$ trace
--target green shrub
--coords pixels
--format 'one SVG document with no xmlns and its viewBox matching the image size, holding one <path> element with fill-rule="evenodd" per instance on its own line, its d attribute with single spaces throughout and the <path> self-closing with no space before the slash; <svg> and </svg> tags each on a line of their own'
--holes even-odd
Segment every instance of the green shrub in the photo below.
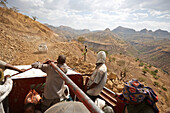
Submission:
<svg viewBox="0 0 170 113">
<path fill-rule="evenodd" d="M 144 70 L 141 72 L 143 72 L 143 76 L 144 75 L 148 72 Z"/>
<path fill-rule="evenodd" d="M 32 18 L 35 22 L 38 18 L 36 16 L 32 16 Z"/>
<path fill-rule="evenodd" d="M 145 64 L 142 62 L 138 65 L 141 67 Z"/>
<path fill-rule="evenodd" d="M 139 59 L 138 57 L 136 60 L 136 63 Z"/>
<path fill-rule="evenodd" d="M 77 42 L 84 43 L 85 39 L 84 37 L 80 37 L 76 40 L 79 41 Z"/>
<path fill-rule="evenodd" d="M 88 48 L 92 51 L 94 51 L 94 48 L 90 47 L 92 48 Z"/>
<path fill-rule="evenodd" d="M 115 61 L 116 61 L 116 58 L 113 57 L 112 60 Z"/>
<path fill-rule="evenodd" d="M 154 84 L 152 85 L 159 87 L 159 83 L 155 81 L 154 80 Z"/>
<path fill-rule="evenodd" d="M 161 76 L 154 75 L 153 76 L 157 81 L 160 77 Z"/>
<path fill-rule="evenodd" d="M 109 58 L 109 62 L 112 62 L 112 58 L 110 56 Z"/>
<path fill-rule="evenodd" d="M 148 71 L 149 73 L 149 68 L 148 70 L 147 66 L 144 66 L 144 70 Z"/>
<path fill-rule="evenodd" d="M 158 70 L 157 69 L 153 72 L 158 73 Z"/>
<path fill-rule="evenodd" d="M 149 64 L 149 68 L 153 67 L 151 66 L 153 65 Z"/>
<path fill-rule="evenodd" d="M 156 77 L 156 72 L 154 71 L 150 71 L 151 76 L 152 75 L 155 75 Z"/>
<path fill-rule="evenodd" d="M 145 82 L 147 80 L 145 78 L 141 77 L 140 77 L 137 79 L 141 82 Z"/>
<path fill-rule="evenodd" d="M 120 66 L 125 66 L 125 61 L 124 60 L 120 60 L 116 62 L 118 63 L 117 64 Z"/>
<path fill-rule="evenodd" d="M 109 62 L 115 61 L 117 59 L 113 57 L 114 58 L 109 57 Z"/>
<path fill-rule="evenodd" d="M 163 85 L 162 88 L 164 91 L 168 91 L 167 90 Z"/>
<path fill-rule="evenodd" d="M 13 7 L 11 8 L 9 9 L 15 12 L 19 12 L 19 8 L 15 7 Z"/>
<path fill-rule="evenodd" d="M 26 15 L 25 14 L 25 18 L 28 19 L 30 17 Z"/>
</svg>

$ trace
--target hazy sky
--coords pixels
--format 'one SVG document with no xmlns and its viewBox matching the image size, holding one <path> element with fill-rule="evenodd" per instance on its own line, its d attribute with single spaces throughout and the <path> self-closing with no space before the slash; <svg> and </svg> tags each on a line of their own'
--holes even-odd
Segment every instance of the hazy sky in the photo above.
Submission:
<svg viewBox="0 0 170 113">
<path fill-rule="evenodd" d="M 110 28 L 111 30 L 117 27 L 117 26 L 121 26 L 130 28 L 134 28 L 136 30 L 140 30 L 144 28 L 145 28 L 153 30 L 161 29 L 170 31 L 170 0 L 7 0 L 10 7 L 14 6 L 18 8 L 19 8 L 20 12 L 29 16 L 36 16 L 41 23 L 47 23 L 56 26 L 65 25 L 77 29 L 103 30 L 106 28 Z"/>
</svg>

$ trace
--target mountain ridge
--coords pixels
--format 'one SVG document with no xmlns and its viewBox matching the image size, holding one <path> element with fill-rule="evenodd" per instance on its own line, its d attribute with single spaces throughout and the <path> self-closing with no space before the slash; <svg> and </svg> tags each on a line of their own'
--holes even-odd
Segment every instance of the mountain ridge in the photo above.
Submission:
<svg viewBox="0 0 170 113">
<path fill-rule="evenodd" d="M 137 36 L 135 35 L 140 36 L 144 36 L 142 35 L 148 36 L 149 35 L 151 37 L 155 37 L 157 39 L 161 39 L 166 38 L 170 39 L 170 33 L 168 31 L 164 30 L 158 29 L 154 31 L 150 30 L 148 30 L 145 28 L 139 31 L 137 31 L 131 28 L 128 28 L 120 26 L 116 28 L 111 31 L 113 32 L 120 35 L 124 37 L 126 36 L 126 38 L 127 39 L 132 36 Z M 129 36 L 126 35 L 131 35 Z"/>
</svg>

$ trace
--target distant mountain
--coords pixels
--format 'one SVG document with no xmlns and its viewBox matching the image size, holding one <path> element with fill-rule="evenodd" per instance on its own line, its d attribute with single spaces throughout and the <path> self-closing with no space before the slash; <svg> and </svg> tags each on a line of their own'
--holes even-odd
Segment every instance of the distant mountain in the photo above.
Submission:
<svg viewBox="0 0 170 113">
<path fill-rule="evenodd" d="M 70 27 L 61 25 L 62 26 L 56 27 L 56 28 L 60 30 L 68 32 L 79 35 L 82 34 L 89 33 L 91 31 L 89 29 L 77 30 Z"/>
<path fill-rule="evenodd" d="M 68 39 L 72 39 L 76 36 L 87 33 L 92 32 L 88 29 L 77 30 L 70 27 L 61 25 L 62 26 L 57 27 L 51 26 L 53 25 L 44 24 L 51 29 L 56 33 L 60 35 L 60 36 L 65 38 Z"/>
<path fill-rule="evenodd" d="M 113 30 L 111 30 L 115 33 L 119 33 L 128 34 L 133 34 L 137 32 L 133 29 L 127 28 L 120 26 L 118 27 Z"/>
<path fill-rule="evenodd" d="M 162 39 L 170 39 L 170 33 L 167 31 L 159 29 L 153 32 L 152 30 L 147 30 L 146 28 L 141 30 L 142 31 L 135 31 L 134 29 L 122 27 L 120 26 L 111 31 L 117 34 L 123 38 L 123 39 L 128 40 L 143 38 L 148 39 L 146 38 L 153 39 L 159 39 L 157 40 Z"/>
<path fill-rule="evenodd" d="M 152 33 L 152 30 L 149 30 L 149 31 L 145 28 L 146 29 L 142 29 L 142 30 L 138 32 L 141 33 Z"/>
<path fill-rule="evenodd" d="M 154 34 L 155 36 L 162 37 L 169 37 L 170 40 L 170 33 L 169 32 L 164 30 L 159 29 L 155 31 Z"/>
</svg>

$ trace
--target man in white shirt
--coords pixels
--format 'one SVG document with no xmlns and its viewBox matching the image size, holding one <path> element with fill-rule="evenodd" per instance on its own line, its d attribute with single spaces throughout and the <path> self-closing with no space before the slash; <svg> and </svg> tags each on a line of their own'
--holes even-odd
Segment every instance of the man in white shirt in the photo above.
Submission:
<svg viewBox="0 0 170 113">
<path fill-rule="evenodd" d="M 12 89 L 13 83 L 13 82 L 9 75 L 8 75 L 6 76 L 5 77 L 5 83 L 2 85 L 0 85 L 0 113 L 5 113 L 3 106 L 3 102 L 2 102 L 8 95 Z M 3 74 L 2 72 L 1 74 Z"/>
<path fill-rule="evenodd" d="M 11 91 L 12 90 L 13 82 L 11 78 L 10 79 L 10 75 L 5 76 L 5 79 L 3 79 L 3 72 L 4 71 L 0 70 L 0 83 L 1 81 L 0 86 L 0 113 L 5 113 L 5 112 L 7 113 L 8 111 L 8 99 L 6 98 Z M 25 70 L 21 70 L 11 65 L 6 63 L 6 62 L 0 60 L 0 68 L 3 69 L 3 70 L 8 68 L 9 69 L 10 69 L 17 71 L 22 72 Z"/>
<path fill-rule="evenodd" d="M 50 64 L 42 64 L 39 62 L 35 62 L 37 63 L 33 63 L 32 66 L 34 68 L 38 68 L 45 72 L 46 73 L 47 73 L 46 81 L 44 89 L 44 93 L 42 101 L 42 107 L 41 105 L 42 112 L 44 112 L 51 106 L 59 102 L 60 100 L 60 96 L 64 94 L 59 94 L 63 91 L 61 91 L 64 86 L 65 82 L 63 80 L 59 75 L 53 68 Z M 57 62 L 57 66 L 65 73 L 67 72 L 67 65 L 65 64 L 66 58 L 64 55 L 60 55 L 58 58 Z"/>
<path fill-rule="evenodd" d="M 105 64 L 106 56 L 105 52 L 104 51 L 100 51 L 97 55 L 96 68 L 92 75 L 91 76 L 87 84 L 87 93 L 90 98 L 94 101 L 95 101 L 95 100 L 98 96 L 105 85 L 106 84 L 107 76 L 107 68 Z"/>
</svg>

